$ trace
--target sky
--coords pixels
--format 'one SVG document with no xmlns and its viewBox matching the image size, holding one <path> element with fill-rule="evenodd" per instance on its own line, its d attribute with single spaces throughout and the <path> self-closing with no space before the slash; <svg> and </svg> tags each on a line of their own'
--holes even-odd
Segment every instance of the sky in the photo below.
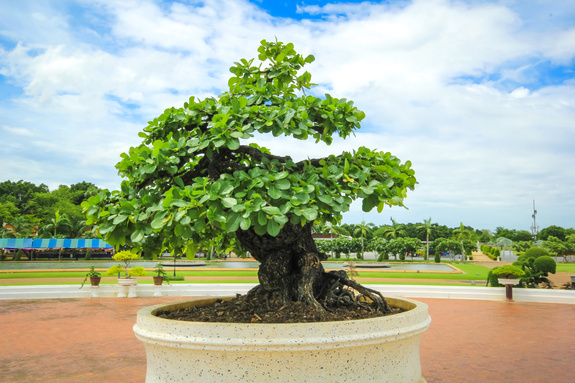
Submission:
<svg viewBox="0 0 575 383">
<path fill-rule="evenodd" d="M 476 229 L 494 230 L 498 227 L 530 231 L 535 200 L 539 229 L 553 225 L 575 228 L 575 1 L 553 0 L 407 0 L 403 1 L 259 0 L 170 1 L 152 0 L 21 0 L 0 2 L 0 182 L 21 180 L 48 185 L 50 189 L 87 180 L 102 188 L 117 189 L 121 180 L 114 167 L 122 153 L 141 142 L 137 133 L 168 107 L 181 107 L 190 96 L 204 98 L 225 92 L 231 64 L 239 59 L 257 57 L 257 47 L 262 39 L 292 42 L 299 54 L 313 54 L 317 60 L 306 68 L 318 86 L 312 92 L 319 97 L 326 93 L 353 100 L 367 115 L 355 137 L 326 146 L 287 139 L 263 136 L 256 141 L 278 155 L 291 155 L 295 160 L 338 153 L 362 146 L 390 152 L 404 161 L 411 160 L 419 183 L 405 201 L 407 209 L 394 207 L 380 212 L 363 213 L 358 202 L 344 216 L 343 223 L 373 222 L 377 225 L 390 224 L 390 217 L 401 223 L 419 223 L 425 219 L 454 228 L 461 222 Z"/>
</svg>

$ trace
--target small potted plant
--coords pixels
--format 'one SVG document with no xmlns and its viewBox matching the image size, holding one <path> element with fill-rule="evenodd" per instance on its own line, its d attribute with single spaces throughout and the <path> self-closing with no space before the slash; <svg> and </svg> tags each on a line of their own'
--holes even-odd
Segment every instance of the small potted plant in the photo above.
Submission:
<svg viewBox="0 0 575 383">
<path fill-rule="evenodd" d="M 499 284 L 505 285 L 506 289 L 506 300 L 513 303 L 512 290 L 512 286 L 519 284 L 519 278 L 525 275 L 525 272 L 517 266 L 509 265 L 504 265 L 506 266 L 497 267 L 492 270 L 492 275 L 496 276 Z"/>
<path fill-rule="evenodd" d="M 157 286 L 162 285 L 163 281 L 167 276 L 167 274 L 164 269 L 161 263 L 159 263 L 155 266 L 154 270 L 155 276 L 153 276 L 154 284 L 155 285 Z M 169 285 L 169 282 L 166 278 L 166 281 Z"/>
<path fill-rule="evenodd" d="M 80 287 L 81 290 L 89 277 L 90 278 L 91 290 L 91 297 L 94 298 L 99 298 L 99 286 L 101 278 L 100 273 L 96 271 L 94 266 L 91 266 L 90 270 L 88 272 L 85 277 L 85 278 Z"/>
<path fill-rule="evenodd" d="M 82 283 L 80 289 L 83 288 L 84 285 L 88 279 L 89 277 L 91 285 L 92 286 L 99 286 L 101 279 L 100 273 L 96 271 L 94 266 L 91 266 L 90 270 L 88 272 L 85 277 L 84 281 Z"/>
<path fill-rule="evenodd" d="M 119 291 L 118 292 L 118 297 L 126 297 L 126 288 L 129 288 L 128 297 L 136 297 L 136 290 L 137 280 L 131 277 L 147 275 L 144 268 L 140 266 L 132 267 L 130 263 L 134 260 L 139 259 L 139 255 L 131 252 L 132 251 L 122 251 L 113 255 L 112 258 L 118 261 L 124 262 L 124 265 L 114 265 L 107 270 L 107 275 L 112 275 L 124 273 L 124 276 L 118 278 Z"/>
</svg>

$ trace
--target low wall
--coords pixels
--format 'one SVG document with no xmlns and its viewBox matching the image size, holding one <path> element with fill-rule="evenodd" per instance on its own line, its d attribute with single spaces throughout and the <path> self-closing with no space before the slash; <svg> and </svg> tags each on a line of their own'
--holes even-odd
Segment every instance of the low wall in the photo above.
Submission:
<svg viewBox="0 0 575 383">
<path fill-rule="evenodd" d="M 385 296 L 390 297 L 425 298 L 455 299 L 496 300 L 505 301 L 505 288 L 470 286 L 439 286 L 417 285 L 370 285 L 366 286 L 379 291 Z M 0 286 L 0 300 L 17 299 L 91 298 L 91 286 L 85 285 L 81 290 L 78 285 L 36 285 L 32 286 Z M 198 296 L 226 296 L 246 293 L 256 284 L 173 284 L 162 286 L 162 295 L 167 296 L 179 296 L 183 297 Z M 575 304 L 575 291 L 570 290 L 526 289 L 514 288 L 513 297 L 516 302 L 534 302 Z M 104 284 L 99 287 L 99 296 L 108 298 L 116 296 L 118 289 L 117 284 Z M 153 284 L 142 284 L 137 286 L 137 295 L 141 297 L 150 297 L 154 295 L 155 289 Z"/>
</svg>

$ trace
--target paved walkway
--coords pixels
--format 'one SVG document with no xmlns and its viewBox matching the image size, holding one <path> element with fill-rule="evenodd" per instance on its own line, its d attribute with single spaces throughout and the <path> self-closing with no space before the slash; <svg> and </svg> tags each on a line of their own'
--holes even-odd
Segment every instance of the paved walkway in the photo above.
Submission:
<svg viewBox="0 0 575 383">
<path fill-rule="evenodd" d="M 429 383 L 446 382 L 499 382 L 546 383 L 575 381 L 575 369 L 572 364 L 575 347 L 574 305 L 555 304 L 433 299 L 417 299 L 428 304 L 432 322 L 430 329 L 423 335 L 421 349 L 423 374 Z M 93 382 L 144 382 L 146 363 L 143 344 L 135 338 L 132 329 L 138 309 L 160 303 L 182 300 L 181 297 L 122 299 L 115 298 L 24 300 L 0 301 L 0 324 L 3 332 L 0 338 L 0 380 L 7 382 L 56 382 L 60 383 Z"/>
</svg>

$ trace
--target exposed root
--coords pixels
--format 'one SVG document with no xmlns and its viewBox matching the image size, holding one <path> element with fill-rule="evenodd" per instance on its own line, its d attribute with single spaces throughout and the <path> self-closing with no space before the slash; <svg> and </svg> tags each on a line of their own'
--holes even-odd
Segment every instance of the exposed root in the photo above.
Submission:
<svg viewBox="0 0 575 383">
<path fill-rule="evenodd" d="M 390 309 L 385 299 L 381 293 L 375 290 L 367 288 L 356 282 L 348 278 L 345 271 L 331 271 L 331 272 L 324 274 L 333 281 L 331 288 L 327 291 L 326 296 L 327 304 L 336 306 L 348 306 L 354 303 L 371 306 L 374 305 L 377 310 L 386 313 L 390 312 Z M 352 290 L 344 289 L 343 286 L 346 286 L 357 291 L 361 294 L 357 297 Z M 333 300 L 335 296 L 336 301 Z"/>
</svg>

